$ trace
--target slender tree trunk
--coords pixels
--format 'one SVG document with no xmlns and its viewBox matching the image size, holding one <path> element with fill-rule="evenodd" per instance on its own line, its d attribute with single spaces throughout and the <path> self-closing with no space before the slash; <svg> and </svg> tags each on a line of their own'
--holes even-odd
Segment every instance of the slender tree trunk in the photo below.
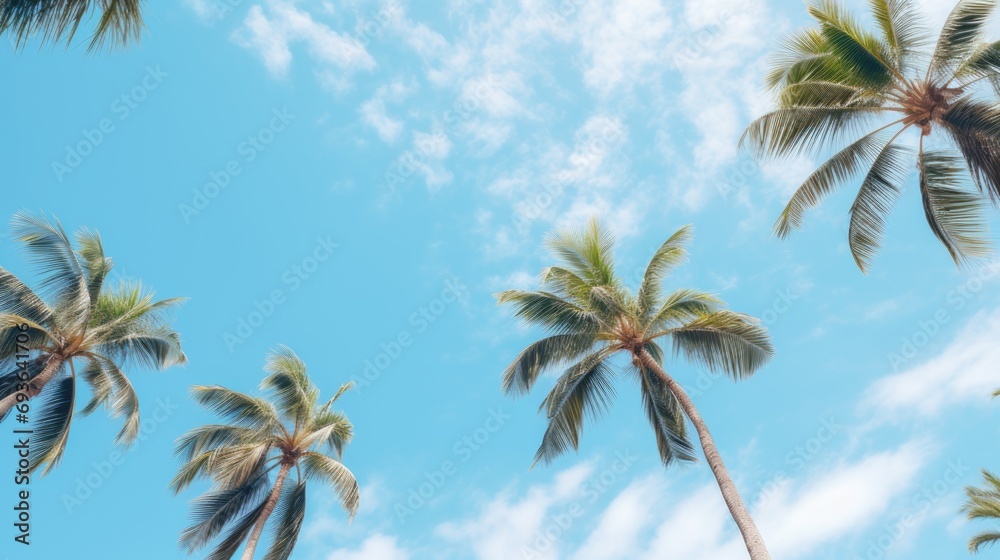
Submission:
<svg viewBox="0 0 1000 560">
<path fill-rule="evenodd" d="M 690 398 L 680 385 L 662 369 L 644 348 L 638 355 L 644 366 L 654 372 L 667 386 L 677 399 L 685 413 L 695 427 L 707 461 L 716 479 L 728 508 L 743 537 L 747 549 L 752 560 L 771 560 L 763 539 L 726 468 L 707 427 Z"/>
<path fill-rule="evenodd" d="M 252 560 L 259 540 L 267 520 L 273 511 L 278 501 L 284 481 L 292 465 L 287 463 L 282 463 L 275 484 L 259 517 L 252 531 L 243 554 L 242 560 Z"/>
<path fill-rule="evenodd" d="M 52 355 L 48 359 L 42 371 L 29 382 L 29 388 L 25 391 L 17 391 L 0 400 L 0 418 L 4 417 L 18 402 L 17 397 L 19 393 L 25 393 L 29 399 L 33 398 L 39 394 L 48 382 L 52 380 L 65 361 L 63 357 L 59 355 Z"/>
</svg>

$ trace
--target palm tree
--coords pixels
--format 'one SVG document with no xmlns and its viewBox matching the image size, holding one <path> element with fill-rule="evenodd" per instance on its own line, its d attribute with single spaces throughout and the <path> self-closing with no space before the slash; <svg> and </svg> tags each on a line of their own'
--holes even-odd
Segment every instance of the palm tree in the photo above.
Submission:
<svg viewBox="0 0 1000 560">
<path fill-rule="evenodd" d="M 540 406 L 550 421 L 534 460 L 549 463 L 570 448 L 577 449 L 585 417 L 596 418 L 606 411 L 615 392 L 616 369 L 611 362 L 612 355 L 628 355 L 625 368 L 638 383 L 646 415 L 652 425 L 662 464 L 667 468 L 675 461 L 695 461 L 694 450 L 686 434 L 685 416 L 694 425 L 708 463 L 720 487 L 724 499 L 741 532 L 752 560 L 769 559 L 765 544 L 724 465 L 708 429 L 687 393 L 663 368 L 665 354 L 659 341 L 670 342 L 675 353 L 738 380 L 749 377 L 769 360 L 773 352 L 767 331 L 750 317 L 722 309 L 722 302 L 708 293 L 683 288 L 663 297 L 660 285 L 669 271 L 684 261 L 692 229 L 684 226 L 659 247 L 647 266 L 637 293 L 631 293 L 614 271 L 613 236 L 593 220 L 583 232 L 562 232 L 549 237 L 547 245 L 561 265 L 544 269 L 541 282 L 546 291 L 509 290 L 496 295 L 500 304 L 513 304 L 517 317 L 545 328 L 551 335 L 527 347 L 503 373 L 502 388 L 505 394 L 528 394 L 542 372 L 570 363 Z"/>
<path fill-rule="evenodd" d="M 32 471 L 45 465 L 44 475 L 58 464 L 66 447 L 76 401 L 78 367 L 80 376 L 92 388 L 92 398 L 82 411 L 86 416 L 103 405 L 115 417 L 125 417 L 124 424 L 115 441 L 130 446 L 140 431 L 140 414 L 137 396 L 124 370 L 130 367 L 164 368 L 186 362 L 178 334 L 169 326 L 168 313 L 181 299 L 154 300 L 154 293 L 138 283 L 124 281 L 109 287 L 105 281 L 114 264 L 105 255 L 99 233 L 82 228 L 76 232 L 76 249 L 58 221 L 19 212 L 12 220 L 13 236 L 25 246 L 40 275 L 42 297 L 7 270 L 0 267 L 0 419 L 5 419 L 15 406 L 20 413 L 30 407 L 33 432 L 30 458 Z M 42 403 L 36 406 L 34 397 L 42 395 Z"/>
<path fill-rule="evenodd" d="M 251 560 L 268 519 L 276 509 L 280 518 L 274 526 L 273 542 L 266 556 L 266 560 L 284 560 L 291 554 L 304 518 L 307 479 L 317 479 L 331 485 L 352 519 L 359 505 L 359 490 L 354 475 L 341 462 L 344 447 L 353 437 L 353 426 L 344 413 L 331 411 L 331 407 L 353 383 L 344 384 L 330 400 L 320 404 L 318 390 L 308 377 L 305 364 L 288 347 L 280 346 L 267 357 L 265 371 L 269 374 L 259 386 L 273 396 L 273 402 L 217 386 L 197 386 L 193 388 L 194 400 L 222 416 L 230 423 L 205 425 L 191 431 L 177 440 L 177 453 L 186 460 L 171 484 L 171 489 L 178 494 L 198 478 L 210 478 L 214 487 L 193 502 L 194 524 L 182 532 L 180 543 L 190 554 L 206 546 L 228 527 L 228 533 L 207 558 L 211 560 L 230 559 L 244 541 L 248 541 L 241 559 Z M 278 473 L 272 484 L 268 477 L 276 468 Z M 294 481 L 287 480 L 294 467 Z"/>
<path fill-rule="evenodd" d="M 101 14 L 90 40 L 88 50 L 93 51 L 106 45 L 126 47 L 138 42 L 145 27 L 142 15 L 142 0 L 103 0 L 99 2 L 91 0 L 0 0 L 0 34 L 11 33 L 17 48 L 23 47 L 29 38 L 39 33 L 44 41 L 56 43 L 65 39 L 67 46 L 71 43 L 82 21 L 99 9 Z"/>
<path fill-rule="evenodd" d="M 1000 478 L 988 471 L 982 470 L 985 488 L 966 487 L 967 499 L 963 509 L 969 520 L 984 519 L 1000 520 Z M 1000 541 L 1000 531 L 982 531 L 971 538 L 968 546 L 971 553 L 978 553 L 983 546 L 991 546 Z"/>
<path fill-rule="evenodd" d="M 904 0 L 869 0 L 877 31 L 868 31 L 837 0 L 819 0 L 807 9 L 819 25 L 788 37 L 767 78 L 768 87 L 777 94 L 778 108 L 751 123 L 740 142 L 758 157 L 785 157 L 797 154 L 815 155 L 847 138 L 853 141 L 815 170 L 796 191 L 773 226 L 782 239 L 801 226 L 804 212 L 843 184 L 863 174 L 860 190 L 850 209 L 849 245 L 860 270 L 867 271 L 881 244 L 888 215 L 899 197 L 914 160 L 919 171 L 919 188 L 927 224 L 958 265 L 990 253 L 982 211 L 987 199 L 1000 203 L 1000 47 L 1000 42 L 985 43 L 985 26 L 996 4 L 994 0 L 962 0 L 949 16 L 933 50 L 922 49 L 927 44 L 915 3 Z M 906 131 L 920 138 L 908 146 L 903 135 Z M 969 177 L 976 187 L 967 186 Z"/>
</svg>

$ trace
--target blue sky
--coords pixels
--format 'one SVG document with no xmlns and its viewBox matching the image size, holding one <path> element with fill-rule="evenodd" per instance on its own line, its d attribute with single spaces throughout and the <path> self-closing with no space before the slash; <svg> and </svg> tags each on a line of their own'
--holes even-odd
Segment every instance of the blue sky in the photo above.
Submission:
<svg viewBox="0 0 1000 560">
<path fill-rule="evenodd" d="M 83 47 L 0 49 L 5 74 L 1 216 L 26 208 L 56 215 L 67 228 L 97 227 L 121 278 L 140 278 L 164 297 L 190 297 L 175 317 L 191 364 L 160 373 L 131 371 L 148 426 L 138 446 L 114 456 L 117 425 L 100 414 L 75 421 L 66 458 L 53 474 L 34 483 L 33 543 L 26 558 L 181 558 L 176 542 L 198 488 L 174 498 L 166 487 L 179 463 L 170 455 L 174 438 L 211 418 L 186 398 L 192 383 L 254 391 L 267 349 L 284 342 L 297 351 L 326 395 L 351 378 L 364 383 L 341 401 L 357 429 L 344 460 L 362 484 L 362 509 L 351 525 L 331 497 L 315 486 L 295 558 L 309 560 L 684 558 L 698 560 L 740 558 L 740 542 L 705 464 L 662 470 L 634 387 L 623 382 L 612 415 L 587 427 L 579 454 L 528 470 L 545 426 L 536 409 L 552 379 L 527 398 L 507 400 L 499 392 L 499 373 L 539 332 L 521 326 L 491 298 L 499 289 L 532 287 L 549 259 L 540 246 L 546 232 L 600 216 L 619 236 L 619 271 L 632 281 L 659 243 L 684 224 L 696 224 L 691 259 L 667 284 L 715 291 L 734 309 L 764 318 L 779 353 L 753 380 L 736 384 L 678 360 L 667 365 L 694 396 L 776 559 L 963 558 L 971 528 L 959 516 L 963 485 L 977 483 L 979 466 L 1000 467 L 995 444 L 1000 413 L 989 400 L 1000 361 L 1000 264 L 958 271 L 929 232 L 912 187 L 890 220 L 885 248 L 867 277 L 856 269 L 845 244 L 849 188 L 809 214 L 806 228 L 787 241 L 775 241 L 769 229 L 784 200 L 815 163 L 806 159 L 758 165 L 736 150 L 739 134 L 770 102 L 760 87 L 768 53 L 783 33 L 808 23 L 801 3 L 771 0 L 447 2 L 443 3 L 189 0 L 181 7 L 147 6 L 148 31 L 139 49 L 87 57 Z M 2 266 L 31 281 L 25 257 L 6 236 L 0 243 Z M 939 24 L 949 7 L 926 0 L 930 20 Z M 24 557 L 5 537 L 2 552 Z"/>
</svg>

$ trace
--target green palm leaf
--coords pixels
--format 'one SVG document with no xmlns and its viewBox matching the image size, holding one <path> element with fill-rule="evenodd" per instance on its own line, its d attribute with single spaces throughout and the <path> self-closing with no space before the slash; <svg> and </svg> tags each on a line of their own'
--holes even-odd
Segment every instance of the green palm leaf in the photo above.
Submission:
<svg viewBox="0 0 1000 560">
<path fill-rule="evenodd" d="M 856 263 L 862 271 L 867 271 L 882 242 L 887 217 L 901 193 L 901 187 L 909 172 L 906 160 L 913 155 L 911 150 L 895 145 L 890 142 L 882 150 L 873 163 L 850 210 L 849 244 Z"/>
<path fill-rule="evenodd" d="M 306 503 L 305 483 L 301 482 L 290 490 L 283 492 L 275 513 L 280 521 L 274 525 L 274 533 L 272 545 L 263 560 L 287 560 L 290 556 L 295 545 L 304 520 Z"/>
<path fill-rule="evenodd" d="M 962 60 L 975 51 L 982 39 L 986 24 L 996 5 L 995 0 L 961 0 L 951 13 L 946 21 L 931 59 L 929 70 L 929 75 L 939 77 L 950 77 L 949 73 L 953 73 L 956 67 L 960 65 Z"/>
<path fill-rule="evenodd" d="M 964 262 L 970 258 L 987 256 L 990 251 L 990 242 L 979 234 L 989 228 L 982 216 L 982 198 L 976 193 L 962 188 L 963 169 L 961 159 L 943 152 L 926 152 L 920 159 L 920 186 L 923 204 L 927 221 L 935 235 L 946 247 L 954 260 L 958 263 Z"/>
<path fill-rule="evenodd" d="M 615 393 L 612 381 L 613 371 L 604 361 L 607 355 L 605 350 L 590 355 L 565 371 L 542 404 L 540 410 L 544 410 L 549 419 L 549 424 L 535 457 L 535 464 L 542 462 L 548 464 L 571 448 L 577 450 L 585 416 L 597 419 L 607 409 Z"/>
</svg>

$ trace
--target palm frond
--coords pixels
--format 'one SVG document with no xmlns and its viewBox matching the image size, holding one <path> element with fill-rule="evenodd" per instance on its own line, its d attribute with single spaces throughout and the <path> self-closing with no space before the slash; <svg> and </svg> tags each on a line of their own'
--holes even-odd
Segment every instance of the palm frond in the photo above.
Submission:
<svg viewBox="0 0 1000 560">
<path fill-rule="evenodd" d="M 984 487 L 978 487 L 970 486 L 965 488 L 967 499 L 962 508 L 968 520 L 1000 520 L 1000 478 L 988 470 L 983 470 Z M 991 546 L 1000 541 L 1000 531 L 984 531 L 973 536 L 969 542 L 969 552 L 974 553 L 980 552 L 983 547 Z"/>
<path fill-rule="evenodd" d="M 90 301 L 85 274 L 70 240 L 58 221 L 51 221 L 43 216 L 37 216 L 22 212 L 14 215 L 11 227 L 15 237 L 24 244 L 32 261 L 38 268 L 43 290 L 52 294 L 56 309 L 67 324 L 73 325 L 85 318 L 90 306 Z"/>
<path fill-rule="evenodd" d="M 290 556 L 295 545 L 304 520 L 306 501 L 306 486 L 304 481 L 300 481 L 293 487 L 287 487 L 283 490 L 275 511 L 278 522 L 274 524 L 273 541 L 263 560 L 287 560 Z"/>
<path fill-rule="evenodd" d="M 748 149 L 756 157 L 763 158 L 785 157 L 798 154 L 811 154 L 827 143 L 834 143 L 847 136 L 856 136 L 862 130 L 861 126 L 871 123 L 877 114 L 877 107 L 857 106 L 849 107 L 798 107 L 780 108 L 753 121 L 743 134 L 739 145 Z"/>
<path fill-rule="evenodd" d="M 852 254 L 858 266 L 862 271 L 866 271 L 881 245 L 887 217 L 901 193 L 901 186 L 909 173 L 909 167 L 906 163 L 906 158 L 911 157 L 912 151 L 889 142 L 882 150 L 873 163 L 850 210 L 849 243 Z"/>
<path fill-rule="evenodd" d="M 24 317 L 39 325 L 47 326 L 52 316 L 52 311 L 44 301 L 14 275 L 0 266 L 0 313 L 7 313 Z"/>
<path fill-rule="evenodd" d="M 30 472 L 34 473 L 40 469 L 43 476 L 47 474 L 59 464 L 63 455 L 73 417 L 75 402 L 75 381 L 73 377 L 65 375 L 60 378 L 53 379 L 45 388 L 42 394 L 42 402 L 33 406 L 32 443 L 29 453 Z"/>
<path fill-rule="evenodd" d="M 530 292 L 519 290 L 508 290 L 495 295 L 499 305 L 513 303 L 515 310 L 515 316 L 530 324 L 540 325 L 558 334 L 596 333 L 600 326 L 598 318 L 592 313 L 575 304 L 568 301 L 558 295 L 546 292 Z"/>
<path fill-rule="evenodd" d="M 969 98 L 961 98 L 956 100 L 942 118 L 944 124 L 950 135 L 962 153 L 974 180 L 980 191 L 989 195 L 995 203 L 1000 203 L 1000 109 L 990 103 Z"/>
<path fill-rule="evenodd" d="M 711 313 L 717 310 L 724 303 L 712 294 L 691 289 L 680 289 L 667 296 L 659 309 L 649 321 L 643 334 L 647 336 L 658 331 L 679 326 L 687 322 Z"/>
<path fill-rule="evenodd" d="M 920 158 L 920 189 L 926 218 L 933 233 L 945 246 L 956 263 L 962 264 L 970 258 L 987 256 L 990 252 L 990 242 L 983 236 L 988 227 L 982 216 L 982 197 L 977 193 L 964 189 L 962 183 L 963 169 L 961 159 L 944 152 L 925 152 Z"/>
<path fill-rule="evenodd" d="M 302 465 L 304 469 L 306 478 L 310 480 L 317 480 L 332 486 L 341 504 L 352 519 L 357 512 L 360 501 L 360 491 L 356 480 L 352 472 L 339 461 L 320 453 L 308 452 L 302 456 Z"/>
<path fill-rule="evenodd" d="M 927 42 L 926 29 L 923 19 L 915 7 L 914 3 L 904 0 L 869 0 L 869 4 L 875 20 L 882 32 L 885 42 L 889 47 L 895 62 L 895 68 L 902 73 L 913 70 L 915 65 L 914 58 L 918 51 Z"/>
<path fill-rule="evenodd" d="M 986 25 L 996 5 L 995 0 L 961 0 L 947 18 L 931 59 L 928 71 L 929 75 L 938 79 L 948 78 L 968 55 L 974 52 L 979 46 L 982 40 Z"/>
<path fill-rule="evenodd" d="M 821 0 L 816 4 L 806 6 L 809 12 L 820 24 L 820 28 L 832 55 L 847 69 L 868 88 L 876 90 L 884 89 L 892 83 L 896 66 L 893 62 L 890 47 L 877 37 L 863 29 L 859 22 L 840 4 L 834 0 Z"/>
<path fill-rule="evenodd" d="M 190 554 L 204 547 L 214 539 L 230 524 L 257 507 L 267 498 L 270 488 L 267 472 L 261 472 L 239 487 L 206 492 L 191 503 L 191 516 L 194 523 L 182 531 L 179 544 Z"/>
<path fill-rule="evenodd" d="M 233 557 L 252 530 L 257 521 L 263 513 L 267 504 L 267 500 L 262 500 L 258 506 L 245 514 L 232 524 L 226 536 L 213 550 L 206 558 L 206 560 L 229 560 Z"/>
<path fill-rule="evenodd" d="M 849 77 L 836 62 L 831 53 L 830 46 L 820 30 L 812 28 L 799 31 L 783 39 L 773 58 L 765 81 L 768 89 L 779 90 L 791 85 L 811 81 L 821 81 L 848 85 Z"/>
<path fill-rule="evenodd" d="M 960 64 L 955 72 L 955 77 L 965 80 L 970 83 L 981 78 L 997 77 L 1000 73 L 1000 41 L 991 43 L 983 44 L 964 61 Z"/>
<path fill-rule="evenodd" d="M 661 284 L 666 274 L 674 268 L 684 263 L 687 255 L 686 246 L 691 240 L 693 236 L 693 228 L 689 226 L 684 226 L 672 235 L 657 249 L 646 268 L 637 294 L 638 316 L 646 318 L 653 313 L 655 304 L 659 301 L 662 291 Z"/>
<path fill-rule="evenodd" d="M 545 338 L 528 346 L 518 356 L 502 373 L 502 391 L 506 394 L 527 394 L 530 390 L 541 373 L 546 369 L 577 358 L 590 351 L 597 339 L 594 333 L 585 333 L 579 334 L 573 333 L 556 335 Z"/>
<path fill-rule="evenodd" d="M 796 191 L 787 204 L 774 225 L 775 233 L 782 238 L 788 236 L 792 230 L 800 228 L 806 210 L 817 205 L 837 187 L 856 176 L 860 171 L 874 162 L 885 143 L 878 132 L 866 135 L 836 154 L 814 171 Z"/>
<path fill-rule="evenodd" d="M 116 46 L 127 46 L 138 41 L 144 28 L 141 11 L 142 5 L 141 0 L 102 0 L 98 2 L 91 0 L 0 0 L 0 33 L 12 33 L 16 48 L 22 48 L 33 35 L 40 35 L 43 42 L 71 44 L 84 18 L 99 7 L 103 12 L 95 28 L 88 50 L 97 50 L 109 44 Z"/>
<path fill-rule="evenodd" d="M 666 468 L 676 461 L 691 462 L 697 460 L 693 446 L 687 436 L 685 418 L 678 402 L 670 391 L 654 373 L 642 367 L 637 367 L 636 370 L 640 380 L 641 392 L 644 409 L 653 429 L 661 461 Z M 658 363 L 662 363 L 661 351 L 654 343 L 655 351 L 650 353 Z"/>
<path fill-rule="evenodd" d="M 106 278 L 114 266 L 111 259 L 105 256 L 102 241 L 98 232 L 86 228 L 82 228 L 76 232 L 76 238 L 79 249 L 78 253 L 83 260 L 82 264 L 84 269 L 87 280 L 88 293 L 92 307 L 97 304 Z"/>
<path fill-rule="evenodd" d="M 608 407 L 615 394 L 612 378 L 615 372 L 604 362 L 608 351 L 601 351 L 590 355 L 566 370 L 542 403 L 540 410 L 544 410 L 549 420 L 549 425 L 543 436 L 542 442 L 536 454 L 534 464 L 541 462 L 548 464 L 570 448 L 577 449 L 585 416 L 595 418 L 601 415 Z"/>
<path fill-rule="evenodd" d="M 99 50 L 107 46 L 128 46 L 132 44 L 138 44 L 145 29 L 142 14 L 142 0 L 103 0 L 104 11 L 97 24 L 88 50 Z"/>
<path fill-rule="evenodd" d="M 270 403 L 262 399 L 254 397 L 219 386 L 193 386 L 192 391 L 192 398 L 201 405 L 240 426 L 265 430 L 269 429 L 280 424 L 275 407 Z"/>
<path fill-rule="evenodd" d="M 318 389 L 310 382 L 305 365 L 301 359 L 287 346 L 280 345 L 270 352 L 266 360 L 264 369 L 269 374 L 261 384 L 261 389 L 271 391 L 274 395 L 279 413 L 284 417 L 296 423 L 302 423 L 306 422 L 317 401 L 319 393 Z"/>
<path fill-rule="evenodd" d="M 609 285 L 615 282 L 613 249 L 614 240 L 610 230 L 601 226 L 596 220 L 590 220 L 583 231 L 566 230 L 550 234 L 545 244 L 553 254 L 564 262 L 567 268 L 588 282 L 592 286 Z"/>
<path fill-rule="evenodd" d="M 737 379 L 749 377 L 765 364 L 773 356 L 774 350 L 766 329 L 749 316 L 729 311 L 716 311 L 667 332 L 672 340 L 675 352 L 684 356 L 689 360 L 701 363 L 710 370 L 723 372 Z"/>
<path fill-rule="evenodd" d="M 335 412 L 327 410 L 321 410 L 311 418 L 310 422 L 306 427 L 308 435 L 302 439 L 302 446 L 307 449 L 315 444 L 324 445 L 331 450 L 337 453 L 338 457 L 342 456 L 344 448 L 353 438 L 353 425 L 343 412 Z"/>
</svg>

